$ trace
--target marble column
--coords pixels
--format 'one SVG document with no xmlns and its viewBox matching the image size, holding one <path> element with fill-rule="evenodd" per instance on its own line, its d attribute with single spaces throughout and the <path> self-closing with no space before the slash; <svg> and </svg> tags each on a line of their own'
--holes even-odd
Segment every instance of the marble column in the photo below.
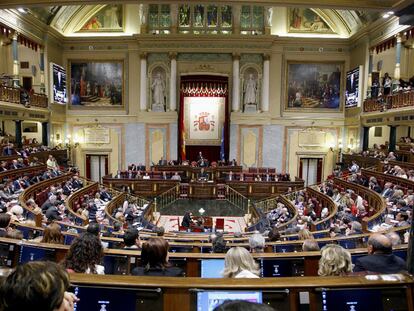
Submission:
<svg viewBox="0 0 414 311">
<path fill-rule="evenodd" d="M 148 4 L 140 4 L 139 7 L 140 25 L 140 33 L 143 34 L 147 33 L 148 31 L 148 25 L 147 21 L 148 11 Z"/>
<path fill-rule="evenodd" d="M 141 65 L 140 74 L 140 110 L 143 111 L 147 109 L 147 54 L 143 52 L 140 56 L 140 67 Z"/>
<path fill-rule="evenodd" d="M 262 85 L 261 104 L 261 108 L 262 112 L 268 112 L 269 110 L 269 85 L 270 65 L 270 55 L 265 54 L 263 60 L 263 76 Z"/>
<path fill-rule="evenodd" d="M 178 31 L 178 4 L 171 4 L 170 13 L 170 17 L 171 23 L 170 30 L 172 34 L 176 34 Z"/>
<path fill-rule="evenodd" d="M 241 10 L 241 6 L 239 5 L 234 5 L 232 6 L 233 22 L 233 34 L 240 34 L 241 28 L 240 24 Z"/>
<path fill-rule="evenodd" d="M 238 54 L 233 54 L 233 82 L 232 103 L 232 111 L 236 111 L 235 112 L 240 110 L 240 55 Z"/>
<path fill-rule="evenodd" d="M 369 133 L 370 127 L 363 127 L 363 135 L 362 146 L 362 150 L 365 151 L 369 149 Z"/>
<path fill-rule="evenodd" d="M 369 52 L 368 70 L 368 85 L 369 87 L 372 86 L 372 81 L 373 63 L 374 49 L 370 49 Z"/>
<path fill-rule="evenodd" d="M 42 122 L 42 145 L 44 146 L 48 146 L 49 144 L 49 123 L 47 122 Z"/>
<path fill-rule="evenodd" d="M 18 49 L 18 34 L 19 33 L 15 32 L 12 38 L 12 44 L 13 64 L 13 86 L 15 87 L 19 87 L 20 84 L 19 69 Z"/>
<path fill-rule="evenodd" d="M 389 151 L 395 151 L 396 149 L 396 145 L 397 139 L 396 134 L 397 136 L 397 126 L 389 125 L 390 129 L 389 140 Z"/>
<path fill-rule="evenodd" d="M 45 76 L 44 72 L 45 68 L 44 53 L 44 49 L 42 46 L 40 49 L 40 58 L 39 62 L 40 74 L 41 85 L 40 86 L 40 91 L 43 95 L 44 94 L 46 93 L 45 82 Z"/>
<path fill-rule="evenodd" d="M 175 111 L 177 106 L 177 62 L 176 57 L 177 59 L 177 54 L 175 53 L 170 53 L 170 104 L 170 109 L 171 111 Z"/>
<path fill-rule="evenodd" d="M 399 84 L 400 74 L 401 53 L 402 45 L 402 39 L 400 34 L 397 34 L 396 39 L 396 62 L 394 72 L 394 78 L 395 82 L 397 85 Z"/>
<path fill-rule="evenodd" d="M 22 146 L 22 120 L 15 120 L 15 141 L 18 148 L 21 148 Z"/>
</svg>

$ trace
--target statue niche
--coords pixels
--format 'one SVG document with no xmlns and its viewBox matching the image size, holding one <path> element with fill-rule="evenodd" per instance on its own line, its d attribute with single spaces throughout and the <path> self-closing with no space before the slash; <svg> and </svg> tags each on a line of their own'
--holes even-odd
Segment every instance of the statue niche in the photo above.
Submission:
<svg viewBox="0 0 414 311">
<path fill-rule="evenodd" d="M 158 112 L 164 112 L 166 107 L 166 74 L 163 68 L 157 67 L 152 71 L 150 87 L 151 89 L 151 110 Z"/>
<path fill-rule="evenodd" d="M 259 72 L 253 67 L 249 67 L 242 71 L 242 94 L 243 112 L 256 112 L 259 102 L 260 78 Z"/>
</svg>

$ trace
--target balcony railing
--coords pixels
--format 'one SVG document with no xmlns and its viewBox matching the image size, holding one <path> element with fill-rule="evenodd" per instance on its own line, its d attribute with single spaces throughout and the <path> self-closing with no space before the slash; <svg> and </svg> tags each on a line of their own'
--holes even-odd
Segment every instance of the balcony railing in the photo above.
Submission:
<svg viewBox="0 0 414 311">
<path fill-rule="evenodd" d="M 36 93 L 30 94 L 26 91 L 24 89 L 6 86 L 0 85 L 0 101 L 12 103 L 25 105 L 26 106 L 30 106 L 42 108 L 48 108 L 48 97 L 44 94 L 40 94 Z"/>
<path fill-rule="evenodd" d="M 365 99 L 363 106 L 364 112 L 371 112 L 384 111 L 390 109 L 396 109 L 406 107 L 410 107 L 414 106 L 414 89 L 409 91 L 401 91 L 392 95 L 386 96 L 382 96 L 377 98 Z"/>
</svg>

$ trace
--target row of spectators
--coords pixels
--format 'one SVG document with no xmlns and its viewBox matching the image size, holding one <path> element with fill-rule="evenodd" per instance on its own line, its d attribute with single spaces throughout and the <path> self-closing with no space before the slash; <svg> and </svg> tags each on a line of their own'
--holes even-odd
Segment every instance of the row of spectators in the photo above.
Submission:
<svg viewBox="0 0 414 311">
<path fill-rule="evenodd" d="M 32 146 L 26 146 L 22 148 L 18 148 L 12 143 L 7 143 L 3 145 L 2 151 L 2 155 L 5 156 L 9 156 L 16 155 L 20 156 L 25 159 L 29 157 L 30 155 L 34 153 L 46 151 L 50 151 L 51 150 L 49 147 L 41 145 L 37 146 L 38 145 Z"/>
<path fill-rule="evenodd" d="M 140 206 L 135 198 L 128 196 L 126 200 L 123 203 L 123 204 L 113 211 L 112 216 L 120 223 L 126 223 L 127 227 L 140 228 L 141 230 L 144 219 L 143 218 L 143 214 L 147 206 L 147 204 Z"/>
<path fill-rule="evenodd" d="M 414 194 L 412 189 L 405 189 L 401 186 L 395 185 L 391 182 L 386 182 L 382 185 L 376 178 L 372 176 L 368 179 L 364 176 L 358 173 L 355 173 L 349 176 L 348 181 L 367 187 L 381 195 L 386 201 L 387 209 L 381 224 L 376 225 L 373 229 L 374 231 L 381 230 L 385 230 L 391 227 L 403 227 L 411 224 L 412 215 L 414 204 Z M 386 167 L 385 173 L 391 173 L 394 177 L 396 172 L 400 173 L 399 167 Z M 371 211 L 366 216 L 371 216 Z"/>
<path fill-rule="evenodd" d="M 35 157 L 29 161 L 22 158 L 18 158 L 8 162 L 9 161 L 0 161 L 0 172 L 3 172 L 16 169 L 24 168 L 24 167 L 40 165 L 41 164 L 38 159 Z"/>
<path fill-rule="evenodd" d="M 397 165 L 391 166 L 393 165 L 386 164 L 385 166 L 384 164 L 383 172 L 386 174 L 414 181 L 414 170 L 404 169 Z"/>
</svg>

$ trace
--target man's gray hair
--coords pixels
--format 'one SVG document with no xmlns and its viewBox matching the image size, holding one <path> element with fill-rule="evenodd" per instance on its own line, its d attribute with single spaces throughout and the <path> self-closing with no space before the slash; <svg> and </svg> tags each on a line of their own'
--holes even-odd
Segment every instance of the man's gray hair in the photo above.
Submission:
<svg viewBox="0 0 414 311">
<path fill-rule="evenodd" d="M 265 239 L 262 235 L 258 233 L 254 233 L 251 237 L 250 235 L 249 242 L 250 250 L 253 251 L 260 252 L 264 250 L 265 244 Z"/>
</svg>

